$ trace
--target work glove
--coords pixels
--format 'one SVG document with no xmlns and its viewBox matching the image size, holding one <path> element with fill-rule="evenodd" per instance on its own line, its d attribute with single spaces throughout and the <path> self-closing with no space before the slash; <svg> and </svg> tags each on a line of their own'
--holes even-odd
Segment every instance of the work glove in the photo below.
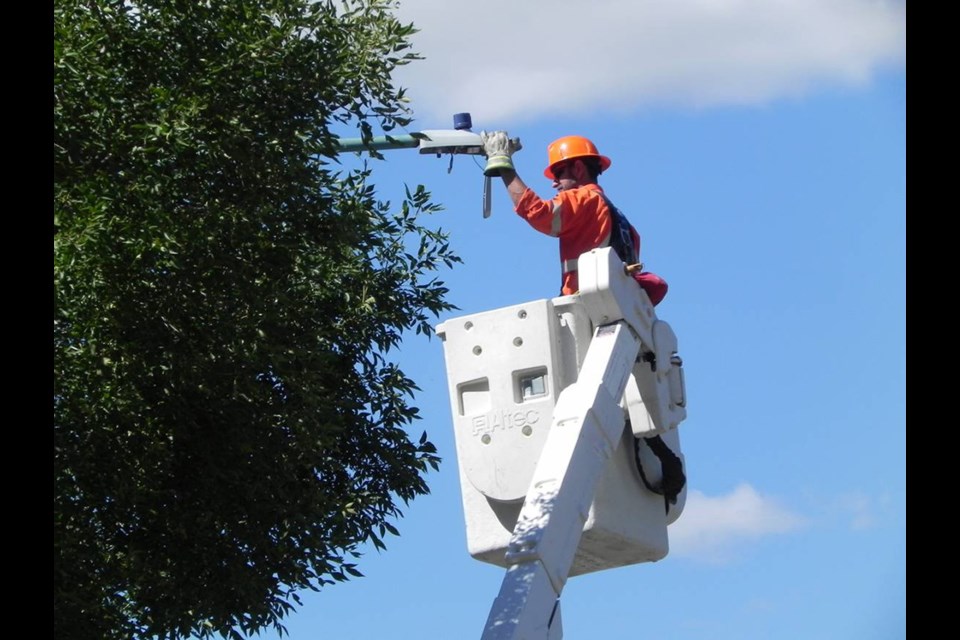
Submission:
<svg viewBox="0 0 960 640">
<path fill-rule="evenodd" d="M 484 171 L 484 176 L 499 176 L 503 170 L 515 171 L 512 161 L 512 154 L 521 148 L 519 139 L 510 139 L 506 131 L 497 131 L 488 133 L 483 130 L 480 134 L 484 152 L 487 158 L 487 162 Z"/>
</svg>

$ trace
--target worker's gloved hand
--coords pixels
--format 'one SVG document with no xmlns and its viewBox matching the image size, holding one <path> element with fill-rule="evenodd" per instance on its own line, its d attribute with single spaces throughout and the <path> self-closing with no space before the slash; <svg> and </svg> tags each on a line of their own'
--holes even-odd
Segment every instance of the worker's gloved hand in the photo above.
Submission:
<svg viewBox="0 0 960 640">
<path fill-rule="evenodd" d="M 497 131 L 488 133 L 483 130 L 480 134 L 487 161 L 484 171 L 484 176 L 499 176 L 503 170 L 516 171 L 512 162 L 512 154 L 521 148 L 519 140 L 511 140 L 506 131 Z"/>
</svg>

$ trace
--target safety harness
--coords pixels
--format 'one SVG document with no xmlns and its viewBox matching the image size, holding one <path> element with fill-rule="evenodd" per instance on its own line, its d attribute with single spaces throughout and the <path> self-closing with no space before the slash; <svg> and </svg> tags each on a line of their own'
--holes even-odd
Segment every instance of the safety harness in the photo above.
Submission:
<svg viewBox="0 0 960 640">
<path fill-rule="evenodd" d="M 603 199 L 610 211 L 612 225 L 610 235 L 609 245 L 623 262 L 628 265 L 639 263 L 639 257 L 631 232 L 632 226 L 626 217 L 602 191 L 594 191 Z"/>
</svg>

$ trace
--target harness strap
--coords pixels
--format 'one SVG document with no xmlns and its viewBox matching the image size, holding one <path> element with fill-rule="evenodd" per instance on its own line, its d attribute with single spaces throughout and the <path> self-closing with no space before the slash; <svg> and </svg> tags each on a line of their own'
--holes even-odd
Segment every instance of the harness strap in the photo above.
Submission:
<svg viewBox="0 0 960 640">
<path fill-rule="evenodd" d="M 639 262 L 639 257 L 635 248 L 631 231 L 632 227 L 626 216 L 622 213 L 602 191 L 595 191 L 604 201 L 610 210 L 612 226 L 609 241 L 609 245 L 625 264 L 631 265 Z"/>
</svg>

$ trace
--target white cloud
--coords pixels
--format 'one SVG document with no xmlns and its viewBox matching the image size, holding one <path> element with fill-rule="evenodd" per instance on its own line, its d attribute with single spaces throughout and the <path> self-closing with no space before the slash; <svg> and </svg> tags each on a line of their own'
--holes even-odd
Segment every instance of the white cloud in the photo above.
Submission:
<svg viewBox="0 0 960 640">
<path fill-rule="evenodd" d="M 781 98 L 801 95 L 821 85 L 854 85 L 867 82 L 880 67 L 906 63 L 906 0 L 590 0 L 488 0 L 478 3 L 449 0 L 401 0 L 397 16 L 421 29 L 413 38 L 414 50 L 427 58 L 400 69 L 395 79 L 408 89 L 418 121 L 447 121 L 455 112 L 470 111 L 476 122 L 498 122 L 500 126 L 557 114 L 631 111 L 648 104 L 699 107 L 764 103 Z"/>
<path fill-rule="evenodd" d="M 788 533 L 798 529 L 805 524 L 805 519 L 780 506 L 775 500 L 762 496 L 748 484 L 741 484 L 726 496 L 710 497 L 696 490 L 689 490 L 683 512 L 675 523 L 669 527 L 670 551 L 671 555 L 691 557 L 712 562 L 725 562 L 740 543 L 772 535 Z"/>
</svg>

